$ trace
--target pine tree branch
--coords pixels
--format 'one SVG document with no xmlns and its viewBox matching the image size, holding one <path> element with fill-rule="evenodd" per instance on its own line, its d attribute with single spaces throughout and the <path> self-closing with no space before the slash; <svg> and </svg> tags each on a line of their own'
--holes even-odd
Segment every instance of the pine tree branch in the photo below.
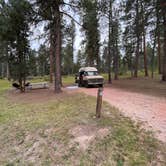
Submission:
<svg viewBox="0 0 166 166">
<path fill-rule="evenodd" d="M 63 5 L 66 5 L 72 7 L 70 8 L 75 8 L 80 9 L 80 7 L 76 5 L 68 4 L 70 3 L 63 2 Z"/>
<path fill-rule="evenodd" d="M 70 15 L 64 12 L 59 12 L 62 14 L 70 18 L 71 19 L 80 26 L 84 28 L 85 30 L 85 27 L 75 19 Z"/>
</svg>

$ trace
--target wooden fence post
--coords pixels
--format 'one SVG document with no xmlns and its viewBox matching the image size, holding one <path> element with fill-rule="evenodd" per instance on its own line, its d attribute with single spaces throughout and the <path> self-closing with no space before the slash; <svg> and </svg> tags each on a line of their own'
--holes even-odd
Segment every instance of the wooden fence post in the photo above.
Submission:
<svg viewBox="0 0 166 166">
<path fill-rule="evenodd" d="M 96 112 L 96 118 L 100 118 L 101 117 L 101 113 L 102 101 L 103 92 L 103 88 L 100 87 L 98 90 L 97 97 Z"/>
</svg>

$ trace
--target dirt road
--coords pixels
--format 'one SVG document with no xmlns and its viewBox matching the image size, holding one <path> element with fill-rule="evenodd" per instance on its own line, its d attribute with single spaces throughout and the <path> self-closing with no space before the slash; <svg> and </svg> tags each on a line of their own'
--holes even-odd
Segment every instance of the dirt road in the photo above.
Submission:
<svg viewBox="0 0 166 166">
<path fill-rule="evenodd" d="M 150 96 L 143 94 L 132 92 L 125 91 L 123 90 L 110 87 L 106 87 L 105 89 L 104 87 L 103 99 L 109 103 L 113 106 L 118 108 L 124 115 L 129 117 L 133 119 L 134 120 L 144 122 L 146 122 L 142 124 L 147 128 L 149 129 L 149 127 L 153 129 L 152 130 L 156 132 L 156 136 L 162 141 L 166 142 L 166 98 L 157 97 L 153 96 Z M 97 92 L 97 88 L 79 88 L 79 92 L 80 91 L 92 96 L 96 96 Z"/>
</svg>

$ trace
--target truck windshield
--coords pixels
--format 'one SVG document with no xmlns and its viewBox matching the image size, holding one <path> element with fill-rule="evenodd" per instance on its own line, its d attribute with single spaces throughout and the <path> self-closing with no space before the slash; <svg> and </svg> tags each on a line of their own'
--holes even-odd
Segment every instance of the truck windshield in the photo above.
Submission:
<svg viewBox="0 0 166 166">
<path fill-rule="evenodd" d="M 96 71 L 88 71 L 86 72 L 87 76 L 94 76 L 98 75 L 98 72 Z"/>
</svg>

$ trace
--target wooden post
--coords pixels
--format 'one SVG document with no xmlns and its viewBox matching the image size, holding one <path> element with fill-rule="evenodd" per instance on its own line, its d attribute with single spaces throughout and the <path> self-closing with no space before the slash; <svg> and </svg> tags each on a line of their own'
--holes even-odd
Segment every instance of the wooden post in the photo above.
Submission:
<svg viewBox="0 0 166 166">
<path fill-rule="evenodd" d="M 96 118 L 100 118 L 101 117 L 101 113 L 102 101 L 103 92 L 103 88 L 100 87 L 98 90 L 97 97 L 96 112 Z"/>
</svg>

